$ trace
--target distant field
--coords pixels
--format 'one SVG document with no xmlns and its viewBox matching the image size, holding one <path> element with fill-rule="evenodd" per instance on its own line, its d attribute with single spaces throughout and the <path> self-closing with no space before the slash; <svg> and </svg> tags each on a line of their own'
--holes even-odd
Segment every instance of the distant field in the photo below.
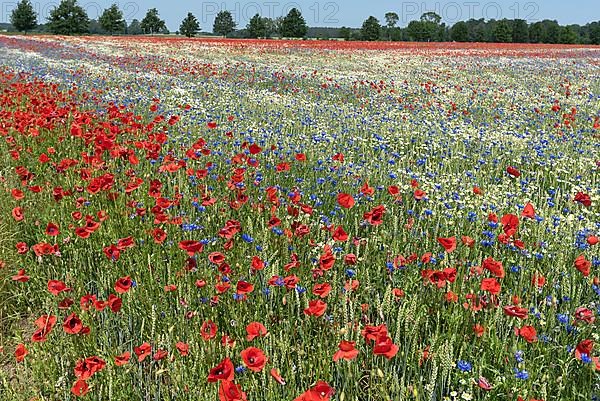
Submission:
<svg viewBox="0 0 600 401">
<path fill-rule="evenodd" d="M 600 46 L 494 44 L 196 39 L 145 37 L 0 36 L 0 400 L 277 400 L 597 400 L 600 396 L 600 277 Z"/>
</svg>

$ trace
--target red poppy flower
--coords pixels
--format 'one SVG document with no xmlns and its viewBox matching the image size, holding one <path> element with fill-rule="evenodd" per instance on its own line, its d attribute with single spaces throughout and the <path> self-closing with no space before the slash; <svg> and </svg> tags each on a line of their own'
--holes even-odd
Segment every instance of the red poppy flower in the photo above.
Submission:
<svg viewBox="0 0 600 401">
<path fill-rule="evenodd" d="M 264 269 L 265 265 L 265 263 L 261 258 L 257 256 L 253 256 L 251 263 L 251 266 L 254 271 L 260 271 Z"/>
<path fill-rule="evenodd" d="M 18 254 L 24 254 L 28 252 L 29 250 L 29 248 L 26 243 L 22 242 L 18 242 L 16 245 L 16 247 Z"/>
<path fill-rule="evenodd" d="M 68 292 L 72 290 L 66 286 L 64 282 L 56 280 L 50 280 L 47 285 L 48 289 L 49 292 L 55 296 L 57 296 L 61 293 L 64 292 Z"/>
<path fill-rule="evenodd" d="M 268 359 L 266 357 L 262 350 L 254 347 L 249 347 L 241 352 L 241 356 L 244 363 L 248 368 L 254 372 L 260 372 L 264 367 Z"/>
<path fill-rule="evenodd" d="M 24 219 L 24 215 L 21 207 L 15 207 L 12 211 L 12 215 L 14 219 L 14 220 L 18 222 L 23 220 Z"/>
<path fill-rule="evenodd" d="M 262 324 L 258 322 L 253 322 L 249 324 L 246 327 L 247 336 L 246 337 L 247 341 L 251 341 L 256 338 L 258 337 L 262 337 L 267 336 L 268 332 L 265 326 Z"/>
<path fill-rule="evenodd" d="M 381 335 L 375 340 L 375 345 L 372 352 L 376 355 L 382 355 L 389 359 L 393 358 L 397 353 L 399 349 L 398 345 L 393 344 L 392 340 L 389 336 L 385 335 Z"/>
<path fill-rule="evenodd" d="M 591 357 L 594 345 L 594 344 L 593 340 L 587 339 L 578 343 L 575 350 L 575 355 L 576 359 L 581 360 L 582 358 L 582 354 L 586 354 L 589 357 Z"/>
<path fill-rule="evenodd" d="M 443 246 L 447 253 L 449 253 L 453 252 L 456 248 L 456 237 L 450 237 L 448 238 L 437 238 L 437 241 Z"/>
<path fill-rule="evenodd" d="M 241 390 L 241 386 L 236 384 L 232 381 L 227 381 L 223 380 L 220 384 L 219 389 L 219 401 L 247 401 L 246 393 Z"/>
<path fill-rule="evenodd" d="M 346 254 L 344 257 L 344 263 L 348 265 L 355 265 L 357 262 L 357 257 L 355 254 L 349 253 L 351 254 Z"/>
<path fill-rule="evenodd" d="M 218 328 L 216 324 L 210 320 L 204 322 L 203 323 L 201 327 L 201 335 L 203 339 L 207 341 L 216 337 Z"/>
<path fill-rule="evenodd" d="M 479 324 L 475 324 L 473 327 L 473 331 L 478 338 L 481 337 L 482 337 L 485 332 L 485 327 Z"/>
<path fill-rule="evenodd" d="M 74 395 L 78 397 L 82 397 L 86 395 L 89 391 L 89 387 L 86 381 L 81 379 L 80 379 L 76 381 L 71 389 L 71 391 Z"/>
<path fill-rule="evenodd" d="M 55 224 L 50 222 L 47 226 L 45 232 L 47 235 L 52 236 L 58 236 L 60 233 L 58 226 Z"/>
<path fill-rule="evenodd" d="M 113 294 L 110 294 L 107 301 L 108 305 L 112 312 L 117 313 L 120 311 L 122 304 L 122 299 L 118 297 Z"/>
<path fill-rule="evenodd" d="M 81 332 L 83 328 L 83 325 L 81 319 L 74 313 L 72 313 L 64 319 L 63 326 L 64 331 L 68 334 L 77 334 Z"/>
<path fill-rule="evenodd" d="M 594 246 L 594 245 L 598 244 L 599 240 L 598 236 L 592 235 L 587 238 L 587 242 L 590 246 Z"/>
<path fill-rule="evenodd" d="M 152 235 L 155 243 L 161 244 L 166 240 L 167 236 L 167 234 L 163 229 L 159 228 L 155 228 L 152 232 Z"/>
<path fill-rule="evenodd" d="M 12 280 L 15 281 L 22 282 L 26 282 L 28 281 L 30 277 L 25 274 L 25 270 L 21 268 L 15 276 L 12 276 Z"/>
<path fill-rule="evenodd" d="M 56 316 L 52 315 L 43 315 L 37 319 L 34 323 L 39 329 L 33 333 L 31 341 L 34 342 L 45 342 L 47 339 L 47 335 L 51 332 L 57 321 Z"/>
<path fill-rule="evenodd" d="M 511 316 L 516 317 L 520 319 L 527 319 L 528 315 L 528 311 L 526 308 L 522 308 L 515 305 L 510 305 L 512 306 L 506 306 L 502 309 L 507 316 Z"/>
<path fill-rule="evenodd" d="M 369 186 L 368 182 L 365 182 L 360 191 L 364 196 L 371 196 L 374 194 L 375 190 L 374 188 Z"/>
<path fill-rule="evenodd" d="M 501 286 L 499 282 L 494 278 L 487 278 L 482 280 L 481 285 L 481 290 L 483 291 L 487 291 L 494 295 L 496 295 L 500 292 L 501 288 Z"/>
<path fill-rule="evenodd" d="M 334 354 L 333 359 L 334 362 L 340 359 L 351 360 L 355 359 L 358 355 L 359 351 L 355 347 L 356 342 L 351 342 L 342 340 L 338 346 L 339 350 Z"/>
<path fill-rule="evenodd" d="M 329 401 L 331 396 L 335 393 L 334 389 L 325 382 L 320 380 L 316 385 L 302 394 L 298 397 L 293 400 L 296 401 Z"/>
<path fill-rule="evenodd" d="M 225 381 L 229 381 L 233 380 L 234 376 L 234 367 L 232 362 L 229 358 L 225 358 L 222 362 L 210 370 L 207 380 L 209 382 Z"/>
<path fill-rule="evenodd" d="M 154 361 L 158 361 L 163 359 L 168 356 L 168 352 L 167 351 L 163 349 L 159 349 L 154 353 L 153 358 Z"/>
<path fill-rule="evenodd" d="M 297 155 L 296 153 L 295 159 L 298 161 L 302 162 L 307 160 L 306 157 L 307 156 L 303 153 L 298 153 Z"/>
<path fill-rule="evenodd" d="M 189 345 L 183 342 L 177 342 L 176 347 L 176 348 L 182 357 L 184 357 L 188 355 L 189 353 Z"/>
<path fill-rule="evenodd" d="M 197 253 L 201 253 L 203 250 L 204 245 L 200 242 L 192 240 L 186 240 L 184 241 L 180 241 L 179 244 L 179 248 L 187 252 L 188 256 L 192 257 Z"/>
<path fill-rule="evenodd" d="M 519 170 L 512 166 L 508 166 L 506 170 L 508 174 L 515 178 L 521 177 L 520 176 L 521 174 Z"/>
<path fill-rule="evenodd" d="M 328 283 L 320 283 L 313 285 L 313 288 L 312 293 L 317 296 L 321 298 L 326 298 L 332 290 L 332 286 Z"/>
<path fill-rule="evenodd" d="M 592 202 L 591 203 L 591 198 L 589 195 L 582 192 L 578 192 L 575 196 L 574 200 L 580 203 L 586 207 L 590 207 Z"/>
<path fill-rule="evenodd" d="M 505 234 L 510 237 L 514 235 L 516 232 L 519 225 L 519 220 L 517 216 L 513 214 L 507 214 L 502 217 L 501 222 Z"/>
<path fill-rule="evenodd" d="M 277 369 L 273 368 L 270 370 L 270 374 L 277 383 L 281 385 L 285 385 L 286 383 L 284 379 L 282 378 Z"/>
<path fill-rule="evenodd" d="M 492 257 L 487 257 L 483 262 L 482 267 L 487 270 L 491 273 L 496 277 L 501 279 L 504 278 L 505 274 L 502 263 L 493 259 Z"/>
<path fill-rule="evenodd" d="M 314 316 L 318 317 L 322 316 L 325 312 L 327 305 L 326 303 L 320 300 L 313 300 L 309 302 L 309 307 L 304 309 L 304 313 L 309 316 Z"/>
<path fill-rule="evenodd" d="M 579 256 L 578 256 L 574 262 L 574 265 L 576 269 L 580 271 L 583 275 L 585 277 L 589 276 L 591 268 L 591 262 L 587 260 L 586 259 L 584 255 L 583 254 Z"/>
<path fill-rule="evenodd" d="M 24 345 L 24 344 L 21 343 L 17 345 L 17 346 L 14 353 L 16 361 L 17 362 L 19 363 L 23 361 L 25 357 L 28 353 L 28 351 Z"/>
<path fill-rule="evenodd" d="M 532 204 L 528 202 L 521 214 L 522 218 L 523 217 L 532 219 L 535 218 L 535 214 L 536 216 L 535 210 Z"/>
<path fill-rule="evenodd" d="M 532 343 L 536 341 L 537 341 L 537 334 L 536 329 L 532 326 L 524 326 L 519 329 L 515 330 L 519 336 L 523 337 L 528 343 Z"/>
<path fill-rule="evenodd" d="M 595 319 L 594 312 L 591 310 L 584 307 L 580 307 L 576 309 L 575 314 L 575 323 L 580 322 L 584 322 L 590 324 L 594 323 Z"/>
<path fill-rule="evenodd" d="M 208 255 L 208 258 L 210 262 L 219 266 L 225 262 L 225 255 L 224 255 L 220 252 L 213 252 Z"/>
<path fill-rule="evenodd" d="M 475 243 L 474 239 L 468 236 L 462 236 L 461 239 L 462 243 L 466 246 L 472 249 Z"/>
<path fill-rule="evenodd" d="M 262 150 L 262 148 L 255 143 L 248 147 L 250 154 L 255 155 L 261 152 Z"/>
<path fill-rule="evenodd" d="M 131 357 L 131 353 L 130 352 L 126 352 L 122 354 L 114 357 L 114 361 L 116 366 L 121 366 L 125 365 L 129 363 Z"/>
<path fill-rule="evenodd" d="M 100 358 L 96 356 L 92 356 L 82 360 L 78 361 L 74 369 L 74 373 L 77 378 L 81 380 L 86 380 L 92 377 L 96 373 L 104 369 L 106 362 Z"/>
<path fill-rule="evenodd" d="M 382 324 L 383 325 L 376 326 L 366 325 L 364 329 L 361 332 L 362 335 L 368 343 L 370 341 L 375 342 L 378 337 L 384 336 L 388 336 L 388 331 L 386 325 Z"/>
<path fill-rule="evenodd" d="M 215 122 L 208 122 L 207 125 L 208 128 L 211 129 L 216 129 L 217 127 L 217 123 Z"/>
<path fill-rule="evenodd" d="M 416 191 L 415 189 L 413 196 L 415 200 L 422 200 L 427 196 L 426 192 L 423 191 L 419 189 L 417 189 Z"/>
<path fill-rule="evenodd" d="M 350 195 L 345 193 L 339 193 L 337 197 L 338 203 L 341 207 L 349 209 L 353 207 L 355 203 L 355 202 L 354 198 Z"/>
<path fill-rule="evenodd" d="M 114 288 L 117 293 L 122 294 L 128 292 L 129 290 L 132 286 L 132 282 L 131 277 L 127 276 L 125 277 L 119 278 L 115 283 Z"/>
<path fill-rule="evenodd" d="M 134 347 L 134 351 L 137 356 L 138 360 L 138 362 L 142 362 L 147 357 L 151 354 L 151 345 L 147 342 L 144 343 L 138 347 Z"/>
<path fill-rule="evenodd" d="M 374 208 L 370 211 L 363 214 L 363 218 L 370 224 L 374 226 L 375 226 L 379 225 L 383 223 L 383 216 L 385 212 L 385 206 L 381 205 Z"/>
<path fill-rule="evenodd" d="M 345 231 L 342 226 L 339 226 L 333 231 L 332 236 L 335 241 L 343 242 L 347 241 L 349 237 L 347 233 Z"/>
<path fill-rule="evenodd" d="M 236 290 L 237 294 L 241 295 L 245 295 L 250 293 L 254 290 L 254 286 L 252 284 L 245 281 L 239 281 L 236 286 Z"/>
</svg>

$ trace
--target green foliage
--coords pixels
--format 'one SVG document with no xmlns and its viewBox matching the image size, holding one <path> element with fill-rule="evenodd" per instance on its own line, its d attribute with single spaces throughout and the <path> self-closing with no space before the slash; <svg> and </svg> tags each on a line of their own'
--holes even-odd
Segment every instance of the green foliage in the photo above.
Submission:
<svg viewBox="0 0 600 401">
<path fill-rule="evenodd" d="M 110 34 L 117 33 L 121 33 L 125 31 L 126 27 L 126 23 L 123 17 L 122 11 L 118 8 L 117 4 L 112 4 L 110 8 L 104 10 L 98 21 L 104 30 L 105 30 Z"/>
<path fill-rule="evenodd" d="M 515 43 L 527 43 L 529 39 L 529 27 L 526 21 L 522 19 L 516 19 L 512 21 L 512 41 Z"/>
<path fill-rule="evenodd" d="M 495 41 L 501 43 L 508 43 L 512 42 L 512 27 L 508 20 L 505 19 L 500 21 L 495 25 L 493 33 Z"/>
<path fill-rule="evenodd" d="M 187 16 L 182 22 L 179 28 L 180 34 L 184 35 L 189 38 L 193 37 L 197 34 L 200 29 L 200 26 L 196 17 L 190 12 L 188 12 Z"/>
<path fill-rule="evenodd" d="M 55 34 L 66 35 L 74 35 L 89 33 L 89 23 L 90 21 L 84 9 L 78 5 L 76 0 L 62 0 L 60 4 L 51 11 L 48 20 L 48 27 L 49 31 Z"/>
<path fill-rule="evenodd" d="M 378 19 L 373 16 L 371 16 L 364 21 L 361 30 L 361 35 L 363 40 L 372 41 L 379 40 L 381 32 L 381 27 Z"/>
<path fill-rule="evenodd" d="M 266 19 L 261 17 L 259 14 L 255 14 L 250 20 L 246 28 L 248 38 L 263 38 L 267 36 L 267 24 Z"/>
<path fill-rule="evenodd" d="M 213 32 L 222 36 L 226 36 L 232 33 L 236 29 L 236 24 L 230 11 L 224 10 L 226 11 L 220 11 L 217 15 L 214 21 L 213 28 Z"/>
<path fill-rule="evenodd" d="M 292 8 L 287 15 L 283 19 L 279 28 L 279 32 L 282 37 L 287 37 L 300 38 L 305 36 L 308 28 L 306 23 L 300 11 L 296 8 Z"/>
<path fill-rule="evenodd" d="M 386 22 L 388 28 L 394 28 L 398 22 L 399 21 L 399 17 L 397 13 L 393 12 L 389 12 L 385 14 L 385 18 Z"/>
<path fill-rule="evenodd" d="M 463 21 L 459 21 L 452 27 L 451 32 L 451 37 L 452 41 L 461 42 L 465 42 L 469 41 L 469 33 L 467 23 Z"/>
<path fill-rule="evenodd" d="M 23 0 L 18 3 L 16 8 L 13 11 L 10 17 L 10 21 L 12 25 L 17 31 L 21 32 L 25 32 L 29 31 L 33 29 L 37 26 L 37 16 L 30 1 L 28 0 Z"/>
<path fill-rule="evenodd" d="M 133 19 L 130 24 L 127 28 L 127 34 L 132 35 L 139 35 L 143 34 L 143 31 L 141 27 L 140 21 L 136 19 Z"/>
<path fill-rule="evenodd" d="M 143 32 L 147 34 L 154 34 L 163 32 L 167 30 L 166 26 L 165 21 L 160 19 L 158 11 L 156 8 L 153 8 L 148 10 L 146 15 L 142 21 L 140 26 Z"/>
<path fill-rule="evenodd" d="M 339 32 L 339 36 L 347 41 L 349 41 L 351 38 L 351 34 L 352 32 L 350 28 L 344 26 L 340 28 Z"/>
</svg>

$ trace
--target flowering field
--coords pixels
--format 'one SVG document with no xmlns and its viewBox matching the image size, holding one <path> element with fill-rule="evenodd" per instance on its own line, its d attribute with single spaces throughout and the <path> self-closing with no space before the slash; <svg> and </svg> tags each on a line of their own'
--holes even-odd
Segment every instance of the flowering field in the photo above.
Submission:
<svg viewBox="0 0 600 401">
<path fill-rule="evenodd" d="M 297 400 L 597 400 L 600 395 L 600 173 L 600 47 L 310 42 L 0 36 L 0 400 Z"/>
</svg>

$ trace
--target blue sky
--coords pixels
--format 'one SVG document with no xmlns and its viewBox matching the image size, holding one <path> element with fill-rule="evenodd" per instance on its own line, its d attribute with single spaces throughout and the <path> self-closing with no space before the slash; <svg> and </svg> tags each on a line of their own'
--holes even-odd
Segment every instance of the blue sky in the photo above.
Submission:
<svg viewBox="0 0 600 401">
<path fill-rule="evenodd" d="M 92 18 L 96 18 L 103 9 L 116 2 L 124 12 L 127 20 L 135 18 L 142 20 L 148 8 L 156 7 L 169 28 L 173 31 L 177 30 L 182 19 L 189 11 L 198 17 L 203 30 L 211 31 L 215 14 L 222 9 L 230 10 L 241 27 L 245 26 L 249 18 L 258 13 L 264 16 L 277 17 L 285 14 L 293 7 L 300 8 L 309 26 L 344 26 L 359 27 L 370 14 L 383 21 L 386 12 L 394 11 L 400 15 L 399 25 L 404 26 L 411 20 L 418 19 L 421 14 L 428 11 L 434 11 L 441 15 L 447 24 L 471 18 L 499 19 L 504 18 L 522 18 L 532 22 L 545 19 L 556 19 L 562 24 L 577 23 L 581 24 L 600 19 L 600 6 L 597 0 L 539 0 L 535 1 L 527 0 L 433 0 L 368 1 L 360 0 L 259 0 L 253 1 L 231 0 L 188 1 L 178 0 L 78 0 Z M 31 0 L 43 22 L 51 9 L 57 5 L 60 0 Z M 10 13 L 18 0 L 8 0 L 0 3 L 0 21 L 8 21 Z"/>
</svg>

